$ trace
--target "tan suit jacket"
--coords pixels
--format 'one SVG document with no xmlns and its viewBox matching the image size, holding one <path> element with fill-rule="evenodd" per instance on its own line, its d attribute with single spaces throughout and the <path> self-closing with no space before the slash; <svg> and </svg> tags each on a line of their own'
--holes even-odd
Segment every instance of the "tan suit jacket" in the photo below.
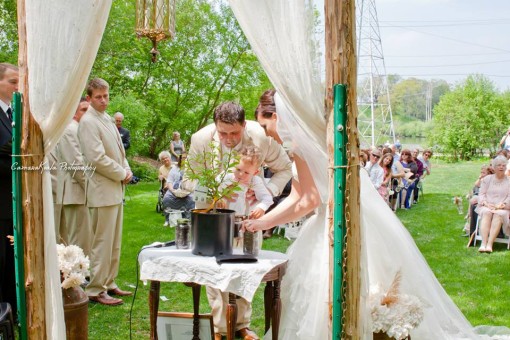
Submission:
<svg viewBox="0 0 510 340">
<path fill-rule="evenodd" d="M 83 154 L 84 162 L 93 168 L 87 176 L 86 185 L 86 192 L 87 206 L 92 208 L 109 206 L 121 204 L 123 199 L 123 186 L 122 182 L 125 178 L 129 167 L 120 135 L 110 116 L 104 112 L 98 112 L 91 105 L 88 110 L 81 119 L 78 128 L 78 135 L 80 147 Z"/>
<path fill-rule="evenodd" d="M 58 147 L 58 143 L 55 148 L 47 155 L 47 165 L 50 169 L 51 180 L 52 186 L 52 192 L 54 212 L 55 234 L 57 243 L 63 243 L 68 244 L 68 241 L 66 233 L 66 223 L 62 205 L 58 198 L 62 196 L 63 185 L 59 184 L 59 176 Z"/>
<path fill-rule="evenodd" d="M 264 130 L 257 122 L 251 121 L 246 121 L 246 124 L 241 142 L 241 146 L 254 145 L 260 149 L 262 162 L 267 165 L 274 174 L 266 186 L 274 196 L 278 196 L 292 176 L 292 164 L 283 147 L 277 143 L 274 139 L 266 136 Z M 187 159 L 192 160 L 196 155 L 205 152 L 210 151 L 210 143 L 213 142 L 217 145 L 220 145 L 219 137 L 214 123 L 203 128 L 194 134 L 191 139 L 191 143 Z"/>
<path fill-rule="evenodd" d="M 64 205 L 79 204 L 86 204 L 85 188 L 86 184 L 84 169 L 85 165 L 78 141 L 78 122 L 73 119 L 64 132 L 59 142 L 57 155 L 59 164 L 58 179 L 57 202 Z"/>
</svg>

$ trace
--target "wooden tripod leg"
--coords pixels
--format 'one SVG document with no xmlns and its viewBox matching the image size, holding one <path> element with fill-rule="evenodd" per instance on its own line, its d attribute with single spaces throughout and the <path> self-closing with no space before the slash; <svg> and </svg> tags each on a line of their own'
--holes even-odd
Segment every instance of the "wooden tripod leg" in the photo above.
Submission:
<svg viewBox="0 0 510 340">
<path fill-rule="evenodd" d="M 274 294 L 273 299 L 272 322 L 272 338 L 274 339 L 278 339 L 279 330 L 280 316 L 281 311 L 280 288 L 280 280 L 275 280 L 273 284 L 274 284 L 274 291 L 273 289 Z"/>
<path fill-rule="evenodd" d="M 199 305 L 200 299 L 201 285 L 197 284 L 193 284 L 192 286 L 193 304 L 193 309 L 194 313 L 193 318 L 193 336 L 192 340 L 200 340 L 199 333 Z"/>
<path fill-rule="evenodd" d="M 229 299 L 227 307 L 227 340 L 234 340 L 235 332 L 235 327 L 237 319 L 237 314 L 236 295 L 232 293 L 229 293 Z"/>
<path fill-rule="evenodd" d="M 150 285 L 149 300 L 150 325 L 150 340 L 158 340 L 157 331 L 157 316 L 159 308 L 160 285 L 160 281 L 151 281 Z"/>
<path fill-rule="evenodd" d="M 265 288 L 264 293 L 264 299 L 265 321 L 265 332 L 266 334 L 271 325 L 273 300 L 274 296 L 273 287 L 274 287 L 272 281 L 268 281 Z"/>
</svg>

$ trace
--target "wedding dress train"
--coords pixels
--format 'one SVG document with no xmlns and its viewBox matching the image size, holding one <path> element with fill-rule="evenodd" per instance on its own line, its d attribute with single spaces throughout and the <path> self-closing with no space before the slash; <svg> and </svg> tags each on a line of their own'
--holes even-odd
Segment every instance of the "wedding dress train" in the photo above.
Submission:
<svg viewBox="0 0 510 340">
<path fill-rule="evenodd" d="M 366 171 L 361 168 L 360 175 L 361 272 L 362 290 L 360 317 L 363 322 L 362 339 L 373 339 L 369 301 L 369 288 L 378 285 L 387 291 L 397 272 L 401 272 L 401 281 L 399 293 L 414 296 L 425 304 L 423 321 L 410 333 L 413 340 L 446 339 L 480 339 L 489 337 L 478 333 L 504 334 L 491 339 L 509 339 L 510 330 L 505 327 L 489 327 L 475 330 L 447 294 L 433 273 L 408 231 L 375 189 Z M 275 100 L 278 115 L 277 128 L 280 137 L 293 151 L 299 157 L 306 160 L 322 199 L 323 203 L 313 216 L 305 221 L 297 238 L 288 250 L 289 262 L 286 274 L 282 282 L 282 314 L 279 339 L 328 339 L 330 335 L 329 324 L 329 244 L 326 214 L 328 173 L 327 156 L 321 143 L 313 143 L 307 129 L 276 93 Z"/>
<path fill-rule="evenodd" d="M 510 330 L 505 327 L 482 327 L 478 329 L 473 328 L 444 290 L 436 278 L 405 227 L 378 194 L 365 171 L 361 169 L 361 218 L 363 250 L 366 254 L 362 258 L 362 271 L 366 270 L 363 287 L 378 284 L 387 289 L 392 282 L 396 272 L 400 270 L 402 276 L 400 293 L 416 296 L 425 304 L 424 317 L 419 326 L 411 331 L 412 340 L 449 339 L 509 339 Z M 282 281 L 282 316 L 280 326 L 280 339 L 329 339 L 329 307 L 328 302 L 329 264 L 329 248 L 327 235 L 326 210 L 324 204 L 318 212 L 304 223 L 297 239 L 289 248 L 288 253 L 290 259 L 287 272 Z M 372 339 L 370 315 L 363 315 L 366 322 L 363 332 L 363 339 Z M 500 336 L 481 335 L 480 332 L 497 334 L 499 331 Z M 369 313 L 368 305 L 364 305 L 363 313 Z"/>
</svg>

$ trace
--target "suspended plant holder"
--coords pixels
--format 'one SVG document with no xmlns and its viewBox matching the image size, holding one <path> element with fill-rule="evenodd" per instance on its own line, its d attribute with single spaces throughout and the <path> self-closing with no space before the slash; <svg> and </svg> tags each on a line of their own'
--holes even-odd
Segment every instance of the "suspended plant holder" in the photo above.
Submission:
<svg viewBox="0 0 510 340">
<path fill-rule="evenodd" d="M 157 44 L 161 41 L 169 38 L 172 39 L 175 34 L 175 16 L 176 0 L 136 0 L 136 26 L 135 31 L 138 38 L 145 37 L 152 41 L 153 46 L 150 52 L 152 56 L 152 62 L 156 62 L 159 52 L 157 49 Z"/>
</svg>

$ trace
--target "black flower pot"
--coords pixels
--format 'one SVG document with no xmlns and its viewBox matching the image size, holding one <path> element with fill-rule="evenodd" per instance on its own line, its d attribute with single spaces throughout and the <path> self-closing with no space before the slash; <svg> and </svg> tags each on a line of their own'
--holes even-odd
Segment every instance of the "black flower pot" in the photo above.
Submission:
<svg viewBox="0 0 510 340">
<path fill-rule="evenodd" d="M 235 211 L 224 209 L 217 209 L 214 214 L 212 210 L 206 213 L 202 210 L 193 210 L 191 215 L 192 245 L 192 253 L 196 255 L 209 256 L 228 255 L 232 254 L 232 245 L 234 229 Z"/>
</svg>

